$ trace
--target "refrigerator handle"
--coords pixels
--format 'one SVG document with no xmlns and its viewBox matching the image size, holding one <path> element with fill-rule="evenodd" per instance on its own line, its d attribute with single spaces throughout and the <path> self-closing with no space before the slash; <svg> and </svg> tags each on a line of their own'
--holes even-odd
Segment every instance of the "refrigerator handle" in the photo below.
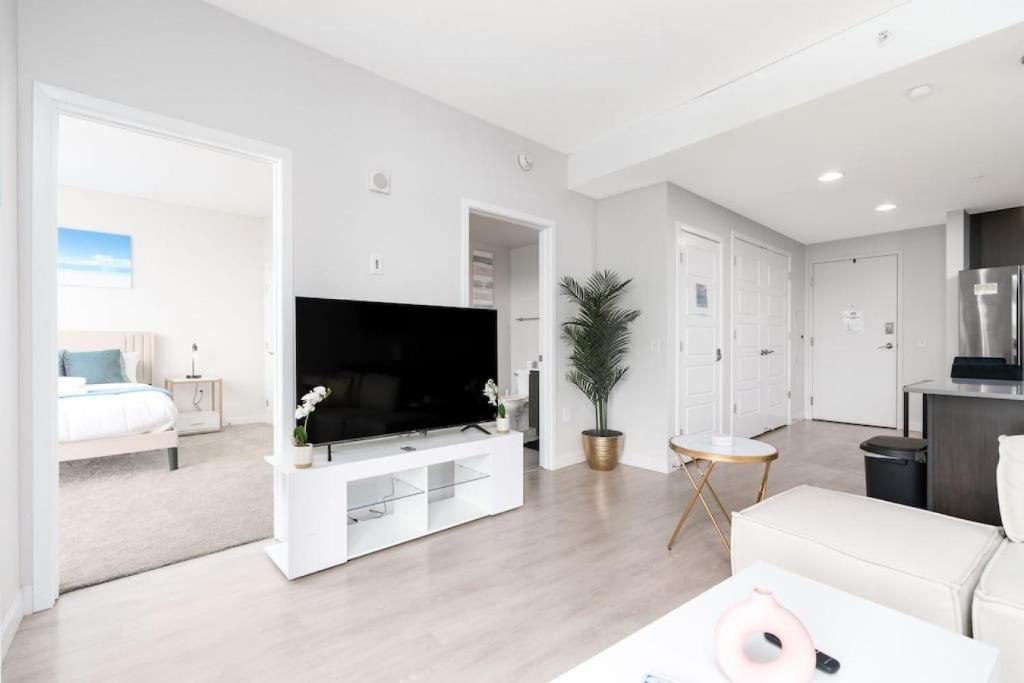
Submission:
<svg viewBox="0 0 1024 683">
<path fill-rule="evenodd" d="M 1021 291 L 1020 287 L 1021 279 L 1021 267 L 1018 267 L 1017 272 L 1012 277 L 1013 294 L 1011 301 L 1015 309 L 1012 313 L 1012 338 L 1010 346 L 1012 357 L 1009 364 L 1014 365 L 1021 365 L 1021 338 L 1020 333 L 1022 317 L 1024 313 L 1022 310 Z"/>
</svg>

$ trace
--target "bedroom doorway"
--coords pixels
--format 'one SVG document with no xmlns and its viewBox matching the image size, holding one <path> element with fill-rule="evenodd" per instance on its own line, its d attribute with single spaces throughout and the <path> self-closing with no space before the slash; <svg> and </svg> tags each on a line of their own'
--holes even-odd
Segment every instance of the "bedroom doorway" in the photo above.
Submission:
<svg viewBox="0 0 1024 683">
<path fill-rule="evenodd" d="M 267 412 L 272 400 L 272 348 L 266 335 L 273 322 L 259 297 L 269 267 L 273 172 L 269 163 L 73 116 L 59 116 L 57 267 L 59 524 L 61 593 L 269 537 L 273 533 L 272 473 L 263 458 L 273 454 L 273 423 Z"/>
<path fill-rule="evenodd" d="M 293 323 L 294 302 L 291 294 L 290 155 L 287 150 L 46 86 L 37 86 L 33 157 L 32 290 L 33 577 L 33 611 L 50 608 L 59 593 L 272 536 L 275 503 L 271 469 L 263 458 L 280 455 L 291 416 L 282 409 L 294 401 L 292 337 L 281 332 Z"/>
<path fill-rule="evenodd" d="M 461 305 L 491 307 L 498 310 L 499 356 L 498 389 L 508 398 L 515 429 L 524 433 L 524 465 L 526 469 L 555 469 L 556 437 L 555 402 L 556 322 L 554 316 L 557 292 L 554 263 L 555 225 L 553 221 L 465 198 L 462 203 L 461 244 Z"/>
</svg>

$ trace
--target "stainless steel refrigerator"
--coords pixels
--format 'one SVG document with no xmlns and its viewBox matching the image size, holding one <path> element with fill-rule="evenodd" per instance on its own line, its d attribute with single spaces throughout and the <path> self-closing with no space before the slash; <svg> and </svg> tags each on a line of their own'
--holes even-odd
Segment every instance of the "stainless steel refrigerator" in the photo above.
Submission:
<svg viewBox="0 0 1024 683">
<path fill-rule="evenodd" d="M 1021 379 L 1021 265 L 960 271 L 959 276 L 959 353 L 954 362 L 952 376 L 982 379 Z"/>
</svg>

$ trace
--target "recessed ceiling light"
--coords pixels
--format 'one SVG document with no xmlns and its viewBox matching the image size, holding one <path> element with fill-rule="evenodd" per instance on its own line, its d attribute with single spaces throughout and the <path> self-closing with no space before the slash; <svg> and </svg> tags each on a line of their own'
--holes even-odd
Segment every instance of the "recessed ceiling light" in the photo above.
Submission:
<svg viewBox="0 0 1024 683">
<path fill-rule="evenodd" d="M 907 96 L 912 100 L 917 100 L 925 98 L 932 94 L 934 88 L 929 84 L 920 84 L 911 88 L 907 92 Z"/>
<path fill-rule="evenodd" d="M 876 211 L 881 212 L 888 212 L 893 210 L 897 208 L 897 205 L 887 202 L 879 205 L 875 208 Z"/>
<path fill-rule="evenodd" d="M 818 179 L 821 182 L 827 183 L 836 181 L 844 177 L 844 173 L 837 171 L 827 171 L 819 176 Z"/>
</svg>

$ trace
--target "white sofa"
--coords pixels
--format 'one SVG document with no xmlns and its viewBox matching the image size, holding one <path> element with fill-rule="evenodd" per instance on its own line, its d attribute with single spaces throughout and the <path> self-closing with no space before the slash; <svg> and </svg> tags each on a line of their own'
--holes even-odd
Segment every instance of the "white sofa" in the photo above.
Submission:
<svg viewBox="0 0 1024 683">
<path fill-rule="evenodd" d="M 974 637 L 999 648 L 998 680 L 1002 683 L 1024 681 L 1024 436 L 1001 436 L 999 449 L 1000 455 L 997 471 L 997 484 L 1000 512 L 1007 538 L 990 561 L 983 574 L 974 596 L 973 607 Z"/>
<path fill-rule="evenodd" d="M 760 559 L 968 636 L 971 632 L 971 608 L 975 589 L 990 558 L 1003 541 L 998 528 L 865 497 L 802 485 L 732 515 L 732 566 L 734 573 Z"/>
<path fill-rule="evenodd" d="M 973 637 L 997 647 L 1001 652 L 997 667 L 997 680 L 1001 683 L 1014 683 L 1024 680 L 1024 544 L 1008 540 L 1002 544 L 985 569 L 974 595 L 973 608 Z"/>
<path fill-rule="evenodd" d="M 1002 438 L 999 478 L 1000 505 L 1006 536 L 1002 529 L 856 495 L 805 486 L 786 491 L 733 515 L 732 536 L 732 567 L 735 572 L 760 559 L 996 646 L 1001 650 L 996 679 L 999 683 L 1024 682 L 1024 436 Z"/>
</svg>

